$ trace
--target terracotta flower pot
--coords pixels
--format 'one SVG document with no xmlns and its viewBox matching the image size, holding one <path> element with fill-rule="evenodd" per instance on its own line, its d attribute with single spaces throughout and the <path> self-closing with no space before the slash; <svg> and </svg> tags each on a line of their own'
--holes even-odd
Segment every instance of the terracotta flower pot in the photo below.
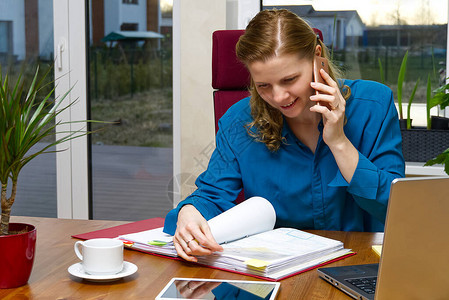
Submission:
<svg viewBox="0 0 449 300">
<path fill-rule="evenodd" d="M 15 232 L 24 232 L 22 233 L 4 236 L 0 236 L 0 288 L 11 288 L 21 286 L 27 283 L 30 276 L 34 260 L 35 253 L 36 233 L 36 229 L 33 225 L 18 223 L 10 223 L 9 230 Z"/>
</svg>

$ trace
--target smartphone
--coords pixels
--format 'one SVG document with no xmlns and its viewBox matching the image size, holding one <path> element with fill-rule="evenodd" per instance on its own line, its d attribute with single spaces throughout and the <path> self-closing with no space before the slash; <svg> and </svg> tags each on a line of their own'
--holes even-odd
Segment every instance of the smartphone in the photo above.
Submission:
<svg viewBox="0 0 449 300">
<path fill-rule="evenodd" d="M 313 73 L 314 81 L 317 82 L 325 84 L 325 82 L 321 76 L 320 75 L 320 69 L 325 69 L 323 70 L 327 73 L 329 73 L 329 68 L 327 59 L 323 57 L 319 56 L 315 56 L 314 63 L 314 68 Z M 316 95 L 317 94 L 320 92 L 316 91 Z"/>
</svg>

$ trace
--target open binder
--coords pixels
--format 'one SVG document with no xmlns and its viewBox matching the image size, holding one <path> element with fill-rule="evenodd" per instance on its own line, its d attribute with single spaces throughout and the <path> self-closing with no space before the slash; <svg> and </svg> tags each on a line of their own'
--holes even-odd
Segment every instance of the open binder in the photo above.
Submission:
<svg viewBox="0 0 449 300">
<path fill-rule="evenodd" d="M 272 281 L 277 281 L 355 254 L 350 249 L 344 249 L 342 242 L 292 228 L 281 228 L 273 229 L 275 221 L 275 213 L 273 208 L 267 200 L 259 197 L 255 197 L 245 201 L 231 209 L 208 221 L 211 231 L 217 242 L 223 246 L 224 251 L 215 253 L 211 255 L 198 257 L 198 264 L 222 270 L 229 271 Z M 163 218 L 141 221 L 74 236 L 76 238 L 87 239 L 101 237 L 121 238 L 127 248 L 173 259 L 181 260 L 177 255 L 170 235 L 162 232 Z"/>
</svg>

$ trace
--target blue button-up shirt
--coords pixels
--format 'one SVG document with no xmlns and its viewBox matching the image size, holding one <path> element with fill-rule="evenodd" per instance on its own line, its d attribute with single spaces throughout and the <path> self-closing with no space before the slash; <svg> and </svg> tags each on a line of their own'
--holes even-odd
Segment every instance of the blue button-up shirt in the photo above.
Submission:
<svg viewBox="0 0 449 300">
<path fill-rule="evenodd" d="M 249 135 L 245 126 L 252 121 L 248 98 L 243 99 L 230 108 L 219 122 L 219 130 L 216 137 L 216 148 L 211 157 L 207 170 L 196 179 L 197 189 L 166 216 L 164 231 L 173 235 L 176 229 L 177 216 L 180 208 L 186 204 L 193 204 L 207 220 L 234 206 L 234 201 L 243 187 L 245 197 L 262 196 L 272 203 L 277 215 L 276 227 L 291 227 L 301 229 L 337 230 L 350 231 L 383 231 L 391 182 L 395 178 L 404 177 L 405 165 L 402 153 L 402 142 L 397 113 L 391 91 L 388 87 L 375 82 L 359 80 L 347 80 L 343 82 L 351 89 L 351 95 L 346 104 L 346 112 L 347 122 L 344 127 L 345 134 L 359 152 L 359 160 L 354 174 L 350 183 L 344 179 L 329 148 L 322 139 L 322 123 L 319 124 L 320 137 L 314 153 L 297 138 L 285 121 L 283 126 L 282 135 L 286 141 L 277 152 L 270 152 L 264 144 L 255 140 Z"/>
</svg>

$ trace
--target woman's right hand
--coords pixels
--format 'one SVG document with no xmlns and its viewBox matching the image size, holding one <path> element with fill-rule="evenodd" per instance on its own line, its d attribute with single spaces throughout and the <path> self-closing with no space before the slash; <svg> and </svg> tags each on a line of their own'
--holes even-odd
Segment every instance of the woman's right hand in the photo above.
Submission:
<svg viewBox="0 0 449 300">
<path fill-rule="evenodd" d="M 201 255 L 209 255 L 216 251 L 222 251 L 223 249 L 215 240 L 211 232 L 208 224 L 206 220 L 196 208 L 192 205 L 186 205 L 181 208 L 178 214 L 177 230 L 176 231 L 173 239 L 176 250 L 179 256 L 188 261 L 197 262 L 197 258 L 194 256 Z"/>
</svg>

